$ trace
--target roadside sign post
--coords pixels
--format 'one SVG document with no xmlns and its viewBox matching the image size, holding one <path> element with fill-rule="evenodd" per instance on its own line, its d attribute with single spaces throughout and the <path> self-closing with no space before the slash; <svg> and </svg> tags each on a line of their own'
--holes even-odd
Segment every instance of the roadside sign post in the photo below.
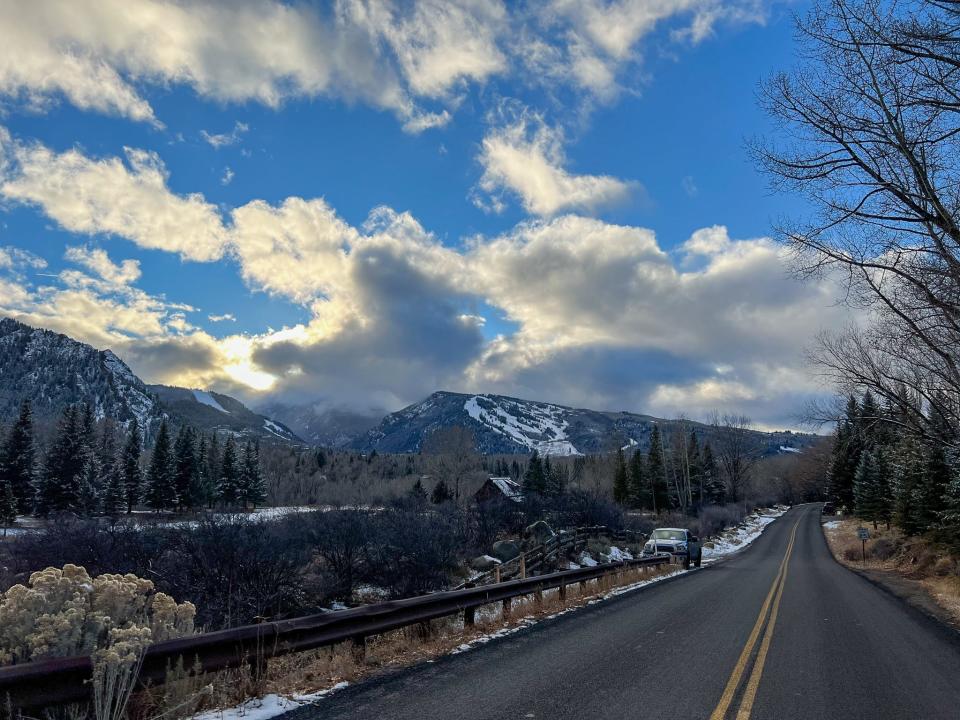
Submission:
<svg viewBox="0 0 960 720">
<path fill-rule="evenodd" d="M 857 532 L 862 544 L 862 564 L 866 565 L 865 564 L 865 543 L 868 538 L 869 540 L 869 530 L 864 527 L 859 527 Z"/>
</svg>

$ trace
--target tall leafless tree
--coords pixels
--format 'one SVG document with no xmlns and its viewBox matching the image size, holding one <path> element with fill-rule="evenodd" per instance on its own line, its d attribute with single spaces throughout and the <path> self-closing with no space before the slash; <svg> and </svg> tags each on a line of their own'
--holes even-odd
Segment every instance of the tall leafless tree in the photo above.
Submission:
<svg viewBox="0 0 960 720">
<path fill-rule="evenodd" d="M 722 415 L 715 413 L 711 419 L 713 449 L 720 470 L 727 485 L 728 499 L 735 503 L 743 500 L 749 491 L 753 468 L 758 458 L 758 448 L 750 419 L 743 415 L 726 414 Z"/>
<path fill-rule="evenodd" d="M 454 487 L 454 500 L 459 503 L 461 491 L 461 484 L 465 477 L 475 466 L 477 462 L 476 442 L 474 434 L 470 429 L 460 426 L 452 426 L 436 430 L 424 441 L 423 452 L 437 456 L 438 468 L 442 478 L 452 483 Z"/>
<path fill-rule="evenodd" d="M 796 191 L 811 201 L 815 212 L 807 219 L 780 223 L 777 230 L 796 252 L 797 270 L 807 273 L 837 272 L 846 282 L 849 301 L 866 311 L 868 322 L 841 333 L 822 337 L 811 354 L 831 378 L 848 387 L 868 388 L 896 410 L 905 428 L 922 436 L 930 435 L 932 416 L 938 428 L 953 428 L 948 442 L 956 443 L 960 426 L 960 100 L 960 4 L 952 0 L 818 0 L 809 16 L 797 22 L 802 61 L 796 70 L 774 76 L 764 85 L 761 100 L 782 131 L 780 139 L 755 143 L 753 149 L 760 166 L 769 173 L 775 188 Z"/>
</svg>

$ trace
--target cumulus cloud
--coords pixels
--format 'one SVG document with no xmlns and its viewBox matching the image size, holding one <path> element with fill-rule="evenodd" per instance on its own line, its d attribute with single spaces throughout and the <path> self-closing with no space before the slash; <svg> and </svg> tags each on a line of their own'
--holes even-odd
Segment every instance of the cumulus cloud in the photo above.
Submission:
<svg viewBox="0 0 960 720">
<path fill-rule="evenodd" d="M 223 102 L 256 102 L 275 108 L 290 98 L 332 97 L 393 112 L 409 131 L 416 132 L 447 123 L 465 88 L 504 74 L 577 89 L 605 101 L 617 96 L 622 69 L 640 58 L 639 44 L 659 23 L 676 18 L 675 38 L 696 41 L 708 36 L 718 22 L 755 22 L 763 19 L 761 0 L 569 0 L 507 3 L 497 0 L 387 2 L 380 0 L 341 0 L 319 8 L 305 2 L 211 0 L 200 3 L 178 3 L 165 0 L 102 0 L 96 3 L 50 0 L 37 4 L 0 0 L 0 93 L 40 110 L 62 98 L 79 108 L 161 125 L 143 90 L 146 86 L 189 86 L 200 96 Z"/>
<path fill-rule="evenodd" d="M 332 402 L 396 408 L 439 388 L 500 392 L 593 407 L 695 415 L 717 407 L 745 412 L 768 424 L 786 422 L 784 404 L 814 390 L 815 384 L 802 366 L 804 340 L 822 328 L 846 325 L 847 311 L 835 305 L 836 289 L 828 279 L 807 286 L 787 276 L 785 250 L 767 238 L 733 239 L 722 225 L 698 230 L 672 253 L 665 252 L 653 231 L 571 214 L 525 222 L 500 236 L 472 238 L 461 250 L 445 245 L 411 215 L 377 207 L 359 228 L 345 222 L 325 200 L 291 197 L 277 204 L 256 200 L 224 213 L 230 219 L 193 228 L 195 245 L 218 251 L 188 255 L 179 244 L 162 248 L 194 259 L 230 258 L 250 288 L 289 299 L 310 311 L 309 322 L 251 335 L 212 336 L 191 324 L 192 308 L 137 290 L 140 268 L 133 260 L 114 261 L 98 248 L 81 246 L 67 250 L 67 260 L 78 266 L 60 272 L 57 284 L 34 287 L 21 280 L 30 256 L 6 250 L 0 255 L 0 271 L 19 257 L 21 279 L 0 272 L 0 311 L 127 352 L 148 379 L 298 400 L 326 397 Z M 130 211 L 122 223 L 104 223 L 112 209 L 92 203 L 80 172 L 69 213 L 55 203 L 33 201 L 64 226 L 78 216 L 144 247 L 157 248 L 153 217 Z M 159 175 L 156 183 L 144 185 L 156 196 L 150 207 L 207 206 L 203 197 L 172 194 Z M 494 338 L 487 336 L 490 307 L 516 328 Z M 122 185 L 138 172 L 116 160 Z M 21 187 L 16 176 L 0 184 L 0 192 Z M 82 168 L 93 162 L 76 153 L 71 163 Z M 35 197 L 50 195 L 37 175 Z M 95 162 L 113 168 L 113 160 Z"/>
<path fill-rule="evenodd" d="M 504 207 L 503 192 L 511 192 L 517 195 L 528 212 L 538 215 L 546 216 L 573 209 L 590 210 L 624 201 L 638 185 L 605 175 L 576 175 L 565 169 L 566 160 L 563 148 L 563 136 L 562 131 L 548 127 L 539 117 L 523 117 L 517 122 L 490 132 L 483 140 L 479 161 L 484 170 L 473 200 L 478 206 L 498 211 Z"/>
<path fill-rule="evenodd" d="M 0 127 L 0 194 L 9 200 L 36 206 L 67 230 L 88 235 L 102 233 L 127 237 L 143 247 L 178 253 L 186 259 L 209 262 L 222 256 L 226 236 L 217 208 L 198 195 L 178 196 L 167 188 L 167 171 L 157 153 L 127 148 L 125 161 L 115 157 L 100 160 L 89 158 L 76 149 L 57 153 L 38 143 L 22 143 L 11 139 L 8 133 Z"/>
</svg>

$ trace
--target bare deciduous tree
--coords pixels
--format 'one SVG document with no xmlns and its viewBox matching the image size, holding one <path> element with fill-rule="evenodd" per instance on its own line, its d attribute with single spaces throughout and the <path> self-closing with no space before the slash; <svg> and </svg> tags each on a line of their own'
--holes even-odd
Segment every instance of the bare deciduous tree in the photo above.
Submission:
<svg viewBox="0 0 960 720">
<path fill-rule="evenodd" d="M 459 425 L 435 430 L 425 441 L 423 445 L 423 452 L 437 456 L 440 475 L 454 485 L 454 500 L 459 503 L 460 499 L 461 484 L 466 475 L 474 468 L 477 462 L 476 442 L 473 431 Z"/>
<path fill-rule="evenodd" d="M 931 414 L 952 430 L 954 444 L 960 427 L 960 157 L 960 4 L 951 0 L 819 0 L 808 17 L 796 24 L 804 58 L 797 70 L 772 77 L 763 87 L 763 103 L 784 132 L 780 141 L 754 144 L 754 153 L 761 167 L 769 173 L 775 188 L 795 191 L 811 200 L 816 213 L 809 219 L 779 225 L 779 235 L 795 249 L 798 269 L 804 273 L 839 272 L 847 282 L 848 300 L 869 313 L 868 326 L 821 338 L 813 356 L 840 385 L 868 387 L 904 416 L 907 429 L 927 436 Z"/>
<path fill-rule="evenodd" d="M 753 433 L 751 420 L 743 415 L 725 414 L 721 416 L 715 412 L 710 423 L 713 427 L 713 447 L 716 459 L 727 486 L 729 500 L 734 503 L 741 501 L 749 490 L 753 468 L 758 458 L 757 443 Z"/>
</svg>

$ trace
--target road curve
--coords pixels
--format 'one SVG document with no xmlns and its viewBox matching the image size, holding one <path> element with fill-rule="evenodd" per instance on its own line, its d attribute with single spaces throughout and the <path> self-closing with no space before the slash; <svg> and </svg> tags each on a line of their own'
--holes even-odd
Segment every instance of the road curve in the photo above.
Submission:
<svg viewBox="0 0 960 720">
<path fill-rule="evenodd" d="M 777 720 L 822 718 L 867 719 L 960 718 L 960 634 L 940 625 L 836 563 L 829 553 L 820 525 L 819 504 L 795 507 L 774 523 L 745 551 L 722 563 L 545 622 L 472 651 L 423 664 L 359 684 L 285 716 L 285 720 L 377 719 L 382 720 L 492 720 L 525 718 L 594 720 L 627 718 Z"/>
</svg>

